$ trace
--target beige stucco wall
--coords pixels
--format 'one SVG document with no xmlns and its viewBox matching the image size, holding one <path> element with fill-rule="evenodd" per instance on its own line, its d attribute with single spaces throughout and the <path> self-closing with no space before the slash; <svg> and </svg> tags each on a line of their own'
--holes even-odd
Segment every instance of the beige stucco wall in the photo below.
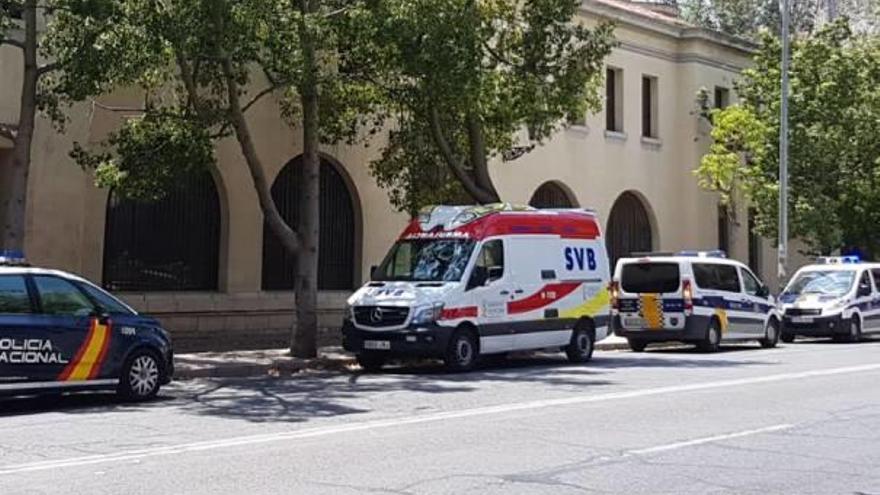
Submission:
<svg viewBox="0 0 880 495">
<path fill-rule="evenodd" d="M 551 179 L 565 184 L 581 206 L 594 208 L 606 221 L 616 198 L 624 191 L 633 191 L 643 200 L 652 218 L 655 250 L 717 248 L 716 197 L 699 189 L 692 173 L 709 141 L 694 112 L 698 88 L 731 87 L 737 71 L 749 62 L 742 48 L 706 39 L 698 33 L 624 12 L 586 6 L 583 14 L 585 22 L 594 24 L 600 15 L 616 20 L 619 45 L 606 62 L 624 71 L 624 136 L 605 136 L 603 111 L 589 117 L 585 125 L 563 130 L 547 144 L 512 162 L 493 164 L 491 173 L 503 198 L 511 202 L 526 203 L 541 184 Z M 221 202 L 222 222 L 219 291 L 210 293 L 123 294 L 132 305 L 161 317 L 174 334 L 194 348 L 284 345 L 292 322 L 293 295 L 260 291 L 263 224 L 256 194 L 236 143 L 231 139 L 218 143 L 216 179 Z M 33 263 L 73 271 L 100 282 L 107 192 L 94 187 L 91 175 L 77 167 L 67 155 L 73 141 L 96 144 L 126 116 L 85 102 L 73 109 L 66 134 L 57 134 L 45 120 L 40 119 L 34 144 L 28 206 L 27 254 Z M 334 146 L 322 151 L 345 169 L 362 222 L 362 235 L 357 239 L 360 262 L 358 278 L 366 280 L 370 266 L 378 263 L 408 218 L 391 207 L 386 194 L 369 175 L 368 164 L 381 151 L 382 135 L 369 146 Z M 300 132 L 285 125 L 272 98 L 265 98 L 248 115 L 255 143 L 270 182 L 301 149 Z M 658 140 L 644 141 L 641 135 L 641 75 L 657 77 L 659 93 Z M 0 119 L 11 120 L 17 110 L 15 56 L 9 49 L 0 49 Z M 332 341 L 346 293 L 321 294 L 321 325 L 327 329 L 325 342 Z M 733 228 L 733 256 L 747 261 L 747 235 L 744 228 Z M 137 102 L 137 95 L 122 92 L 102 97 L 103 104 L 122 105 Z M 764 255 L 765 275 L 775 271 L 771 253 Z"/>
</svg>

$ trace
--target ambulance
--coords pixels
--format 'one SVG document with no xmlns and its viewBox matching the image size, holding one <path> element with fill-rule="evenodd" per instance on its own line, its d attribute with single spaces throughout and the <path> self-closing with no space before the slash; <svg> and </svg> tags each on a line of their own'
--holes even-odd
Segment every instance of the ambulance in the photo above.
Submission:
<svg viewBox="0 0 880 495">
<path fill-rule="evenodd" d="M 762 347 L 776 347 L 780 334 L 780 318 L 769 290 L 743 263 L 730 259 L 721 251 L 683 251 L 678 253 L 649 253 L 619 260 L 611 285 L 612 309 L 614 330 L 617 335 L 627 338 L 631 349 L 641 353 L 649 343 L 675 341 L 695 344 L 703 352 L 715 352 L 723 342 L 758 341 Z"/>
<path fill-rule="evenodd" d="M 372 279 L 349 298 L 347 314 L 343 324 L 343 347 L 356 355 L 363 369 L 377 371 L 392 357 L 426 357 L 443 359 L 449 369 L 459 371 L 471 369 L 480 356 L 541 349 L 563 350 L 572 362 L 590 361 L 595 343 L 608 335 L 609 296 L 608 291 L 609 270 L 604 241 L 595 213 L 584 209 L 545 210 L 501 204 L 483 206 L 437 206 L 426 208 L 409 224 L 372 275 Z"/>
<path fill-rule="evenodd" d="M 830 337 L 837 341 L 856 342 L 861 341 L 864 334 L 880 332 L 880 263 L 866 263 L 853 256 L 819 258 L 815 264 L 803 267 L 797 271 L 780 296 L 779 301 L 783 316 L 782 341 L 791 343 L 797 336 L 820 337 Z"/>
</svg>

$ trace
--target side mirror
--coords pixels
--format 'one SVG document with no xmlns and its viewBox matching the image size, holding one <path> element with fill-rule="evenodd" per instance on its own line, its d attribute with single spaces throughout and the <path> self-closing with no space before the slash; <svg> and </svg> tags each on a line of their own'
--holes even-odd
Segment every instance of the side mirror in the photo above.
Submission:
<svg viewBox="0 0 880 495">
<path fill-rule="evenodd" d="M 370 268 L 370 278 L 373 279 L 374 279 L 379 267 L 377 266 L 379 265 L 372 265 Z"/>
<path fill-rule="evenodd" d="M 468 282 L 467 289 L 468 290 L 486 285 L 489 279 L 489 273 L 486 267 L 480 266 L 474 266 L 474 267 Z"/>
<path fill-rule="evenodd" d="M 95 309 L 90 312 L 88 316 L 93 319 L 97 319 L 101 325 L 106 325 L 109 321 L 110 317 L 109 313 L 106 312 L 101 309 Z"/>
<path fill-rule="evenodd" d="M 757 296 L 759 297 L 766 298 L 770 295 L 770 291 L 768 287 L 766 286 L 760 286 L 757 292 Z"/>
<path fill-rule="evenodd" d="M 866 284 L 860 284 L 859 287 L 858 292 L 858 296 L 862 297 L 866 296 L 870 296 L 872 292 L 871 289 L 870 285 Z"/>
</svg>

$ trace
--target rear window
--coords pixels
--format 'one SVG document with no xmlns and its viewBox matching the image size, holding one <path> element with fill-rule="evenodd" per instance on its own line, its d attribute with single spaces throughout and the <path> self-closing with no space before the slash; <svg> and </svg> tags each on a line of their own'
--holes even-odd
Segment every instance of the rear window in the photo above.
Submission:
<svg viewBox="0 0 880 495">
<path fill-rule="evenodd" d="M 623 266 L 621 276 L 621 287 L 624 292 L 633 293 L 663 293 L 676 292 L 679 287 L 680 268 L 677 263 L 628 263 Z"/>
</svg>

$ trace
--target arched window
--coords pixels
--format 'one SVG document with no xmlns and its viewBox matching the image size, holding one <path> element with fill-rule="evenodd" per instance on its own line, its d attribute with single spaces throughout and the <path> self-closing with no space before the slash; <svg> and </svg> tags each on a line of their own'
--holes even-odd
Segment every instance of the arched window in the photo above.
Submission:
<svg viewBox="0 0 880 495">
<path fill-rule="evenodd" d="M 612 268 L 616 264 L 617 260 L 632 253 L 649 251 L 653 250 L 652 228 L 650 216 L 641 199 L 635 194 L 631 192 L 624 192 L 618 197 L 613 206 L 609 217 L 606 235 L 606 244 Z"/>
<path fill-rule="evenodd" d="M 542 184 L 534 193 L 529 203 L 530 206 L 537 208 L 571 208 L 576 206 L 572 200 L 570 195 L 565 191 L 561 185 L 553 181 L 549 181 Z"/>
<path fill-rule="evenodd" d="M 323 159 L 320 168 L 320 225 L 318 281 L 318 290 L 351 290 L 354 285 L 355 257 L 355 213 L 353 199 L 345 180 L 333 164 Z M 262 284 L 264 290 L 291 290 L 294 286 L 296 258 L 287 252 L 268 226 L 264 224 Z M 301 158 L 297 157 L 286 165 L 275 180 L 271 192 L 283 218 L 294 227 L 299 223 L 298 184 L 302 183 L 302 169 L 299 165 Z"/>
<path fill-rule="evenodd" d="M 124 199 L 111 192 L 107 208 L 104 243 L 103 286 L 115 291 L 188 291 L 217 289 L 220 233 L 220 204 L 216 186 L 210 172 L 206 171 L 188 179 L 162 199 L 152 202 Z"/>
</svg>

